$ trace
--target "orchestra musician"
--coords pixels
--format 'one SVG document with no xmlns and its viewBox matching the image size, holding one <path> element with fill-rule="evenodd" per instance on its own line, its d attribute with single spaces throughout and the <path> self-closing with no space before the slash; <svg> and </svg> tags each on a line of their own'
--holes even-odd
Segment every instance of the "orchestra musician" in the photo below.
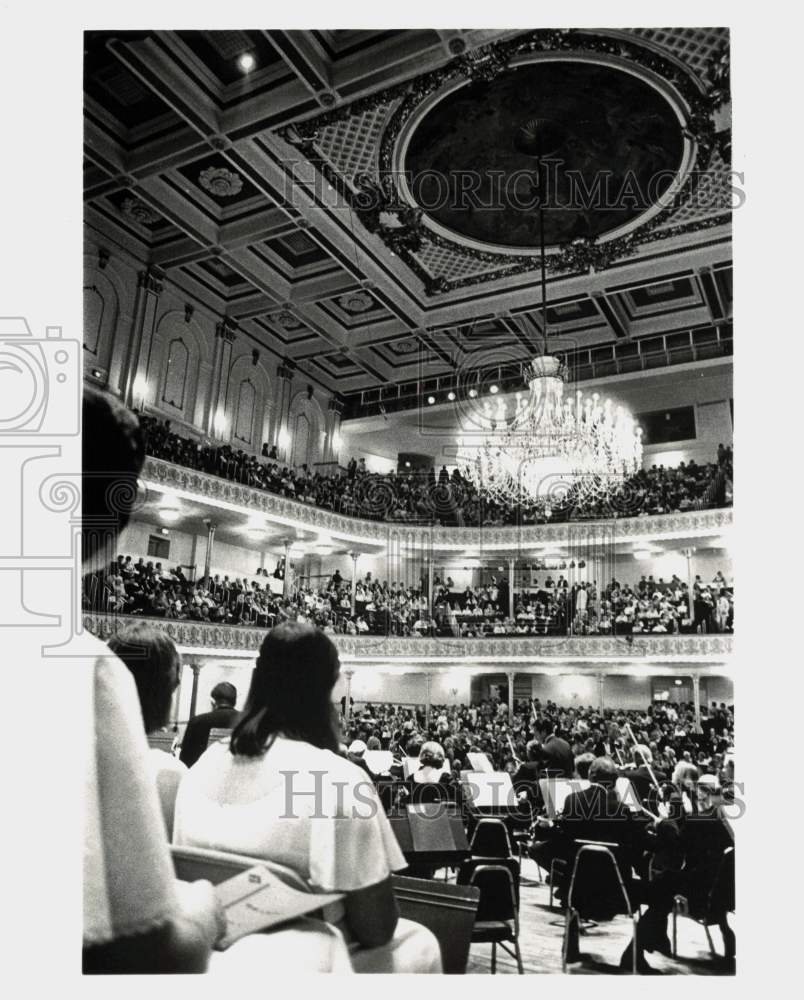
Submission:
<svg viewBox="0 0 804 1000">
<path fill-rule="evenodd" d="M 716 878 L 726 850 L 734 845 L 733 832 L 722 811 L 723 797 L 718 779 L 713 775 L 703 775 L 695 782 L 690 811 L 683 809 L 677 822 L 684 865 L 674 865 L 654 878 L 653 901 L 649 920 L 653 925 L 649 932 L 654 942 L 662 942 L 658 950 L 670 955 L 667 937 L 667 919 L 672 910 L 674 898 L 679 894 L 687 900 L 690 912 L 699 914 L 708 911 L 707 920 L 718 925 L 723 937 L 726 966 L 733 965 L 736 949 L 736 937 L 728 922 L 728 913 L 733 907 L 733 885 L 723 884 L 720 893 L 714 893 Z"/>
<path fill-rule="evenodd" d="M 635 743 L 631 749 L 631 764 L 621 768 L 618 776 L 627 778 L 631 783 L 640 801 L 655 812 L 657 789 L 667 781 L 667 774 L 662 771 L 658 771 L 653 768 L 653 756 L 649 747 L 643 744 Z"/>
<path fill-rule="evenodd" d="M 651 821 L 645 813 L 632 811 L 620 801 L 614 788 L 620 773 L 611 758 L 602 757 L 594 760 L 589 769 L 589 787 L 572 793 L 566 798 L 562 815 L 554 822 L 544 819 L 537 820 L 537 832 L 545 837 L 538 863 L 543 866 L 547 852 L 565 862 L 556 891 L 560 898 L 565 896 L 579 840 L 601 841 L 618 845 L 613 851 L 633 908 L 647 902 L 648 908 L 637 924 L 637 970 L 642 974 L 654 971 L 645 958 L 645 951 L 668 951 L 667 916 L 670 910 L 665 908 L 670 881 L 658 882 L 634 878 L 634 869 L 646 875 L 645 854 L 654 852 L 660 844 L 666 853 L 677 845 L 679 835 L 675 822 L 660 816 Z M 568 962 L 579 960 L 579 927 L 576 921 L 569 929 Z M 632 960 L 632 942 L 622 953 L 621 968 L 630 969 Z"/>
<path fill-rule="evenodd" d="M 574 756 L 568 742 L 555 733 L 556 724 L 547 719 L 542 718 L 535 721 L 534 726 L 536 737 L 540 740 L 539 753 L 543 777 L 571 778 L 574 773 Z"/>
</svg>

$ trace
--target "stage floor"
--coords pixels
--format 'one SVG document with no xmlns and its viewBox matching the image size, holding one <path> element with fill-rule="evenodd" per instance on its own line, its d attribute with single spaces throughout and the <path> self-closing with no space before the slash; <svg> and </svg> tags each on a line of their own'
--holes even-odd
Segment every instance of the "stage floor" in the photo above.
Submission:
<svg viewBox="0 0 804 1000">
<path fill-rule="evenodd" d="M 520 944 L 525 974 L 561 974 L 561 950 L 563 934 L 563 911 L 556 906 L 551 909 L 549 905 L 549 886 L 536 882 L 536 864 L 529 859 L 525 859 L 522 872 L 520 914 Z M 591 929 L 580 937 L 582 961 L 568 966 L 568 973 L 574 975 L 622 974 L 618 967 L 621 954 L 630 939 L 631 923 L 626 917 L 619 917 L 612 921 Z M 678 959 L 669 959 L 657 953 L 646 955 L 649 963 L 666 975 L 718 975 L 733 974 L 733 969 L 727 970 L 722 959 L 711 958 L 704 928 L 689 919 L 680 918 L 678 922 Z M 471 948 L 467 974 L 489 974 L 491 970 L 491 944 L 475 944 Z M 517 974 L 516 962 L 498 947 L 497 952 L 497 974 Z M 716 926 L 709 929 L 719 956 L 723 954 L 722 936 Z M 732 928 L 737 932 L 736 920 L 733 914 L 729 917 Z"/>
</svg>

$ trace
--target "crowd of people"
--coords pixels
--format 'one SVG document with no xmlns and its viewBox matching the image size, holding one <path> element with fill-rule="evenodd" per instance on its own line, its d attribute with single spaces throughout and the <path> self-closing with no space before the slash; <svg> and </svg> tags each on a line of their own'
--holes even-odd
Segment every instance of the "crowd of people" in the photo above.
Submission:
<svg viewBox="0 0 804 1000">
<path fill-rule="evenodd" d="M 428 717 L 425 705 L 371 704 L 341 706 L 345 742 L 361 741 L 370 749 L 390 750 L 397 755 L 417 756 L 423 743 L 434 740 L 441 746 L 451 771 L 473 770 L 466 757 L 467 753 L 485 753 L 496 771 L 517 774 L 535 740 L 542 744 L 547 733 L 567 743 L 573 760 L 585 754 L 608 755 L 623 765 L 630 763 L 629 750 L 632 742 L 625 726 L 629 726 L 638 743 L 649 749 L 654 769 L 671 775 L 681 761 L 695 765 L 701 774 L 713 774 L 724 783 L 729 780 L 728 767 L 734 741 L 734 707 L 715 702 L 701 708 L 701 724 L 697 727 L 694 704 L 657 701 L 643 710 L 561 706 L 551 700 L 515 699 L 511 706 L 499 698 L 489 697 L 471 705 L 431 705 Z M 566 777 L 572 777 L 575 769 L 565 767 Z"/>
<path fill-rule="evenodd" d="M 212 739 L 189 768 L 160 749 L 147 750 L 146 734 L 167 725 L 181 673 L 180 655 L 169 636 L 144 621 L 118 632 L 108 646 L 88 634 L 74 663 L 73 684 L 85 699 L 90 723 L 80 728 L 84 819 L 83 856 L 83 972 L 90 973 L 222 972 L 230 981 L 247 971 L 440 972 L 444 951 L 431 929 L 400 916 L 391 875 L 410 868 L 375 782 L 366 774 L 368 749 L 388 747 L 393 769 L 396 755 L 418 752 L 411 784 L 430 787 L 453 778 L 473 752 L 486 754 L 492 767 L 512 772 L 513 788 L 528 808 L 527 851 L 544 868 L 548 855 L 564 863 L 555 875 L 563 895 L 578 839 L 611 842 L 615 864 L 636 905 L 647 904 L 620 964 L 649 973 L 645 952 L 668 951 L 667 918 L 679 892 L 692 900 L 728 852 L 713 831 L 730 831 L 716 798 L 734 797 L 733 710 L 724 704 L 704 708 L 660 702 L 639 713 L 487 698 L 476 705 L 438 706 L 428 712 L 396 705 L 366 706 L 357 714 L 344 698 L 340 721 L 332 699 L 341 669 L 337 648 L 322 630 L 300 621 L 286 621 L 265 633 L 241 710 L 231 685 L 215 685 L 211 722 L 225 714 L 230 736 Z M 104 561 L 132 514 L 135 485 L 145 453 L 137 422 L 112 398 L 87 390 L 84 402 L 83 466 L 81 544 L 85 573 L 110 570 Z M 226 910 L 210 882 L 183 874 L 181 850 L 222 850 L 289 870 L 309 888 L 341 896 L 338 912 L 291 921 L 233 943 Z M 541 814 L 536 794 L 542 776 L 586 779 L 588 785 L 569 795 L 556 819 Z M 724 896 L 706 920 L 720 923 L 728 959 L 735 952 L 727 916 L 734 902 Z M 633 810 L 622 801 L 614 785 L 621 770 L 642 800 Z M 568 909 L 564 956 L 578 959 L 577 917 Z M 146 568 L 125 573 L 139 585 L 150 575 Z"/>
<path fill-rule="evenodd" d="M 432 605 L 428 599 L 425 579 L 414 584 L 373 580 L 371 572 L 356 582 L 352 602 L 352 584 L 337 571 L 318 586 L 302 583 L 287 590 L 273 585 L 265 568 L 250 578 L 216 574 L 190 582 L 180 566 L 167 568 L 161 563 L 122 555 L 106 570 L 94 573 L 84 583 L 85 606 L 94 611 L 233 625 L 269 627 L 287 620 L 312 623 L 329 634 L 458 637 L 565 635 L 619 635 L 734 632 L 734 591 L 720 571 L 708 584 L 698 576 L 694 582 L 691 603 L 688 585 L 674 574 L 669 581 L 644 574 L 637 584 L 624 584 L 614 579 L 600 588 L 595 581 L 570 582 L 562 573 L 550 574 L 515 592 L 512 617 L 506 577 L 493 575 L 488 582 L 458 590 L 451 578 L 434 580 Z M 284 578 L 281 562 L 271 576 L 275 580 Z"/>
<path fill-rule="evenodd" d="M 296 469 L 278 460 L 275 447 L 263 446 L 260 458 L 230 446 L 206 443 L 181 436 L 171 429 L 170 423 L 142 414 L 139 419 L 145 433 L 147 454 L 344 515 L 401 523 L 437 524 L 447 526 L 492 526 L 540 524 L 571 519 L 646 516 L 730 505 L 732 496 L 733 450 L 719 445 L 717 462 L 700 465 L 692 461 L 671 469 L 660 465 L 638 472 L 612 496 L 602 500 L 575 501 L 572 496 L 547 508 L 544 504 L 522 505 L 498 502 L 480 496 L 475 488 L 456 468 L 450 473 L 444 466 L 437 475 L 432 468 L 425 473 L 409 470 L 378 474 L 367 472 L 364 459 L 350 461 L 346 470 L 327 474 L 310 470 L 305 463 Z"/>
</svg>

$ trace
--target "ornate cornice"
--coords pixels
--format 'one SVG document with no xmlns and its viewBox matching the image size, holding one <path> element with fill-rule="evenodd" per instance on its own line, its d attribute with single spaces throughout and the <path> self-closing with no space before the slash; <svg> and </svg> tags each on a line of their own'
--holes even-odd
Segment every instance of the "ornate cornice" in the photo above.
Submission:
<svg viewBox="0 0 804 1000">
<path fill-rule="evenodd" d="M 551 661 L 593 662 L 722 663 L 733 654 L 733 635 L 652 635 L 625 637 L 590 636 L 580 637 L 510 637 L 466 639 L 411 637 L 347 636 L 338 635 L 331 637 L 344 661 L 398 661 L 404 664 L 426 661 L 435 663 L 462 661 L 468 665 Z M 248 657 L 256 653 L 266 633 L 266 629 L 161 619 L 140 619 L 133 616 L 120 616 L 85 613 L 83 617 L 84 628 L 104 641 L 130 625 L 145 622 L 170 636 L 181 649 L 193 652 L 210 650 Z"/>
<path fill-rule="evenodd" d="M 666 540 L 717 536 L 732 526 L 732 512 L 730 508 L 641 517 L 629 517 L 542 525 L 470 528 L 418 526 L 368 520 L 342 515 L 149 456 L 142 471 L 142 478 L 148 488 L 165 489 L 229 509 L 239 507 L 245 515 L 258 512 L 280 524 L 326 533 L 370 546 L 385 546 L 391 538 L 414 543 L 426 539 L 427 545 L 439 550 L 497 550 L 522 551 L 547 543 L 579 545 L 593 543 L 608 545 L 624 541 Z"/>
</svg>

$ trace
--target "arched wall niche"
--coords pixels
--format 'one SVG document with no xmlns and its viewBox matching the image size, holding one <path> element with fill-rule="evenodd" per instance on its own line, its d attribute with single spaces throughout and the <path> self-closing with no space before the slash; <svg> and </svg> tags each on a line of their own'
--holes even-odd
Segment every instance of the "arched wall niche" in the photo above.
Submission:
<svg viewBox="0 0 804 1000">
<path fill-rule="evenodd" d="M 272 382 L 263 364 L 259 361 L 255 364 L 251 354 L 242 354 L 233 361 L 229 374 L 226 404 L 226 415 L 229 438 L 232 447 L 251 453 L 260 454 L 263 442 L 269 441 L 274 397 Z"/>
<path fill-rule="evenodd" d="M 172 418 L 191 426 L 197 424 L 196 415 L 199 409 L 203 409 L 204 398 L 209 389 L 205 379 L 200 378 L 202 369 L 209 366 L 208 350 L 206 342 L 194 322 L 187 322 L 184 313 L 178 310 L 172 310 L 160 316 L 153 338 L 147 372 L 148 392 L 146 402 Z"/>
<path fill-rule="evenodd" d="M 83 299 L 83 350 L 85 362 L 109 371 L 114 354 L 123 350 L 125 345 L 118 343 L 121 326 L 121 303 L 125 299 L 122 279 L 107 266 L 104 271 L 95 263 L 88 263 L 97 259 L 87 255 L 84 270 Z"/>
<path fill-rule="evenodd" d="M 316 463 L 322 461 L 326 426 L 324 414 L 317 400 L 308 396 L 307 389 L 298 392 L 291 400 L 288 419 L 288 433 L 290 438 L 287 449 L 288 460 L 295 466 L 306 464 L 311 468 Z"/>
</svg>

